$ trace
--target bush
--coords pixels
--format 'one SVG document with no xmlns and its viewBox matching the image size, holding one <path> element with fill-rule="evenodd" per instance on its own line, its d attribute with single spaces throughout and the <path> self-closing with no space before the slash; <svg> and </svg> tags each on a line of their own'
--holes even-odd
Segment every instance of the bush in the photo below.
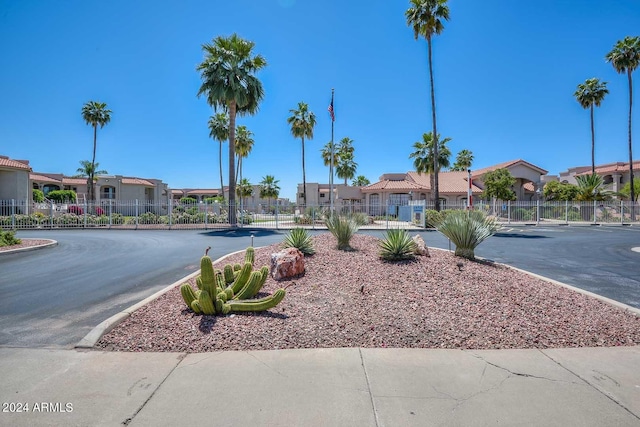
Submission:
<svg viewBox="0 0 640 427">
<path fill-rule="evenodd" d="M 447 214 L 444 220 L 438 225 L 437 230 L 451 240 L 456 246 L 455 255 L 472 260 L 475 258 L 474 249 L 483 241 L 494 234 L 498 227 L 494 219 L 488 217 L 483 213 L 479 211 L 454 211 Z"/>
<path fill-rule="evenodd" d="M 429 209 L 425 211 L 425 217 L 426 227 L 435 228 L 440 224 L 444 218 L 444 216 L 442 212 L 437 212 L 439 211 Z"/>
<path fill-rule="evenodd" d="M 67 213 L 70 214 L 78 215 L 82 215 L 84 214 L 84 210 L 80 206 L 76 205 L 70 205 L 69 207 L 68 205 Z"/>
<path fill-rule="evenodd" d="M 305 255 L 313 255 L 315 252 L 311 239 L 306 229 L 300 228 L 293 228 L 285 237 L 284 244 L 284 248 L 294 247 L 301 251 Z"/>
<path fill-rule="evenodd" d="M 192 197 L 183 197 L 178 201 L 182 204 L 196 204 L 198 200 Z"/>
<path fill-rule="evenodd" d="M 204 199 L 204 202 L 208 204 L 217 203 L 225 204 L 225 200 L 224 197 L 220 196 L 215 196 L 217 197 L 209 197 Z"/>
<path fill-rule="evenodd" d="M 48 193 L 46 197 L 51 200 L 57 202 L 61 203 L 66 202 L 76 202 L 76 193 L 71 190 L 55 190 Z"/>
<path fill-rule="evenodd" d="M 15 231 L 4 231 L 0 230 L 0 246 L 9 246 L 16 245 L 21 243 L 21 240 L 15 237 Z"/>
<path fill-rule="evenodd" d="M 335 215 L 331 215 L 325 220 L 325 224 L 331 233 L 336 237 L 338 244 L 338 250 L 350 250 L 350 239 L 357 231 L 359 227 L 354 219 L 346 216 Z"/>
<path fill-rule="evenodd" d="M 390 229 L 385 234 L 384 239 L 379 242 L 380 256 L 383 259 L 389 261 L 396 261 L 415 258 L 414 257 L 415 244 L 406 230 L 394 229 Z"/>
<path fill-rule="evenodd" d="M 44 202 L 45 199 L 44 194 L 41 190 L 37 189 L 33 189 L 32 193 L 32 197 L 33 201 L 37 203 L 41 203 Z"/>
</svg>

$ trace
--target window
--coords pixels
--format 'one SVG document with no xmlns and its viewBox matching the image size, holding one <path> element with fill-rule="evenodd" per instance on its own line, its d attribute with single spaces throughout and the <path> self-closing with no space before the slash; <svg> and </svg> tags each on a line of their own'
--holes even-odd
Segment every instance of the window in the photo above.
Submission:
<svg viewBox="0 0 640 427">
<path fill-rule="evenodd" d="M 60 187 L 56 185 L 49 184 L 45 184 L 47 185 L 44 185 L 43 190 L 44 195 L 46 196 L 49 192 L 54 191 L 60 190 Z"/>
<path fill-rule="evenodd" d="M 101 191 L 100 198 L 103 199 L 107 199 L 111 200 L 115 199 L 116 192 L 115 191 L 115 187 L 107 186 L 103 186 L 102 188 L 101 186 Z"/>
<path fill-rule="evenodd" d="M 325 197 L 325 193 L 320 193 L 320 198 L 324 198 Z"/>
</svg>

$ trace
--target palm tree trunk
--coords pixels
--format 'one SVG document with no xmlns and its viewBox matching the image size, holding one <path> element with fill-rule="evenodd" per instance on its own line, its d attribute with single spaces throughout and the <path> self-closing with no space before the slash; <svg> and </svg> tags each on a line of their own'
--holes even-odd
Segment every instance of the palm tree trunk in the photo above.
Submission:
<svg viewBox="0 0 640 427">
<path fill-rule="evenodd" d="M 629 162 L 630 184 L 631 213 L 631 220 L 634 221 L 635 219 L 635 209 L 634 205 L 635 201 L 634 182 L 633 167 L 632 142 L 632 98 L 633 100 L 632 84 L 631 69 L 627 68 L 628 79 L 629 87 L 629 104 L 628 127 L 628 140 Z"/>
<path fill-rule="evenodd" d="M 232 100 L 229 104 L 229 201 L 228 205 L 229 207 L 228 214 L 229 224 L 236 227 L 236 198 L 235 193 L 236 189 L 235 176 L 235 143 L 236 109 L 236 102 Z"/>
<path fill-rule="evenodd" d="M 592 142 L 591 147 L 592 167 L 592 175 L 595 175 L 595 143 L 594 122 L 594 106 L 592 102 L 591 107 L 590 115 L 591 119 L 591 136 Z"/>
<path fill-rule="evenodd" d="M 236 183 L 239 182 L 238 180 L 240 168 L 241 166 L 241 155 L 238 155 L 237 157 L 236 170 L 235 175 L 235 179 Z"/>
<path fill-rule="evenodd" d="M 96 155 L 97 137 L 97 124 L 94 124 L 94 137 L 93 146 L 92 167 L 90 177 L 90 185 L 88 185 L 88 189 L 89 197 L 90 201 L 95 201 L 94 174 L 95 176 L 95 159 Z"/>
<path fill-rule="evenodd" d="M 438 138 L 436 122 L 436 112 L 435 99 L 434 84 L 432 62 L 432 45 L 431 36 L 427 37 L 428 47 L 428 55 L 430 79 L 431 104 L 432 108 L 433 135 L 434 159 L 434 188 L 432 189 L 433 193 L 436 211 L 440 211 L 439 190 L 439 181 L 438 177 L 439 167 L 438 160 L 439 156 L 438 149 Z"/>
<path fill-rule="evenodd" d="M 302 160 L 303 180 L 303 205 L 304 203 L 306 209 L 307 202 L 306 189 L 306 182 L 305 161 L 305 152 L 304 137 L 301 138 L 302 144 Z"/>
<path fill-rule="evenodd" d="M 219 161 L 220 173 L 221 191 L 220 195 L 221 193 L 222 198 L 224 198 L 224 190 L 223 179 L 222 160 L 222 141 L 220 141 L 219 146 Z"/>
</svg>

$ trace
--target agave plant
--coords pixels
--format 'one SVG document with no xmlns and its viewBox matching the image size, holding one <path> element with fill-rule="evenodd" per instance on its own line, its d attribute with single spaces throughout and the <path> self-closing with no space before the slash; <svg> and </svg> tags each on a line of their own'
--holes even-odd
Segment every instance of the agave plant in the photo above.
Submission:
<svg viewBox="0 0 640 427">
<path fill-rule="evenodd" d="M 325 224 L 330 232 L 336 237 L 338 244 L 338 250 L 347 250 L 351 249 L 350 244 L 350 240 L 357 231 L 359 227 L 357 222 L 354 219 L 347 216 L 335 215 L 329 215 L 325 220 Z"/>
<path fill-rule="evenodd" d="M 451 240 L 456 246 L 455 255 L 472 260 L 475 258 L 474 249 L 483 241 L 497 232 L 498 226 L 493 218 L 487 217 L 482 211 L 452 211 L 447 215 L 437 227 L 437 230 Z"/>
<path fill-rule="evenodd" d="M 385 234 L 384 239 L 379 242 L 380 256 L 382 259 L 390 261 L 395 261 L 415 258 L 414 257 L 414 253 L 415 245 L 413 241 L 406 230 L 396 229 L 389 229 Z"/>
<path fill-rule="evenodd" d="M 293 247 L 299 250 L 305 255 L 312 255 L 315 253 L 315 249 L 313 247 L 312 241 L 306 229 L 298 227 L 293 229 L 285 236 L 284 245 L 285 248 Z"/>
</svg>

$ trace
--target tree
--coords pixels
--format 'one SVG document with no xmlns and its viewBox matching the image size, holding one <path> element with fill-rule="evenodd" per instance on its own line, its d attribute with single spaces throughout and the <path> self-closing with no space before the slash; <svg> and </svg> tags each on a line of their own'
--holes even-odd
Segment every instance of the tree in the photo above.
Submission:
<svg viewBox="0 0 640 427">
<path fill-rule="evenodd" d="M 359 174 L 352 182 L 352 186 L 356 186 L 360 187 L 370 185 L 370 180 L 365 177 L 366 176 L 360 175 Z"/>
<path fill-rule="evenodd" d="M 291 109 L 289 112 L 293 114 L 287 119 L 287 123 L 291 126 L 291 132 L 294 137 L 301 139 L 302 153 L 303 188 L 303 204 L 306 204 L 306 182 L 305 159 L 305 147 L 304 142 L 306 137 L 309 140 L 313 138 L 313 132 L 316 122 L 315 114 L 308 109 L 308 104 L 299 101 L 297 109 Z"/>
<path fill-rule="evenodd" d="M 595 174 L 595 142 L 594 119 L 594 106 L 599 107 L 606 94 L 610 93 L 606 87 L 607 82 L 600 82 L 600 80 L 596 78 L 586 79 L 584 83 L 579 84 L 574 95 L 581 106 L 586 109 L 590 108 L 591 136 L 591 150 L 592 170 L 592 174 Z"/>
<path fill-rule="evenodd" d="M 508 170 L 504 168 L 500 168 L 486 173 L 483 178 L 484 187 L 483 197 L 488 198 L 493 198 L 494 207 L 492 211 L 496 212 L 495 204 L 497 199 L 505 201 L 509 201 L 516 200 L 516 195 L 512 188 L 516 181 Z"/>
<path fill-rule="evenodd" d="M 412 27 L 416 41 L 421 36 L 427 40 L 428 54 L 432 118 L 433 129 L 432 132 L 436 139 L 434 146 L 433 166 L 434 176 L 434 183 L 433 190 L 436 210 L 440 211 L 439 188 L 439 181 L 438 179 L 439 167 L 437 160 L 439 157 L 438 151 L 439 147 L 437 140 L 438 136 L 436 122 L 436 111 L 433 72 L 432 47 L 432 42 L 433 36 L 441 34 L 444 28 L 443 21 L 449 20 L 449 9 L 447 5 L 447 0 L 410 0 L 411 7 L 405 13 L 408 26 Z"/>
<path fill-rule="evenodd" d="M 633 37 L 627 36 L 622 40 L 618 41 L 614 47 L 605 57 L 606 61 L 611 63 L 617 73 L 627 73 L 629 92 L 628 134 L 629 170 L 629 181 L 634 183 L 633 166 L 632 143 L 632 105 L 633 93 L 632 74 L 638 67 L 640 63 L 640 36 Z M 630 189 L 630 199 L 635 200 L 635 190 L 632 185 Z M 633 221 L 635 217 L 634 209 L 632 204 L 631 217 Z"/>
<path fill-rule="evenodd" d="M 88 160 L 80 161 L 81 167 L 77 169 L 77 173 L 74 177 L 87 179 L 87 188 L 93 188 L 95 183 L 97 180 L 97 175 L 104 175 L 108 173 L 106 170 L 95 170 L 99 167 L 99 163 L 95 162 L 89 162 Z M 95 201 L 95 198 L 92 200 L 90 194 L 90 200 Z"/>
<path fill-rule="evenodd" d="M 426 173 L 430 174 L 431 193 L 432 197 L 436 197 L 435 188 L 434 157 L 434 151 L 438 153 L 438 168 L 445 168 L 449 167 L 451 153 L 446 144 L 452 139 L 448 137 L 440 140 L 440 136 L 438 136 L 438 150 L 434 150 L 433 134 L 430 132 L 423 134 L 422 141 L 418 141 L 413 144 L 415 151 L 408 156 L 414 159 L 413 166 L 419 174 Z"/>
<path fill-rule="evenodd" d="M 344 179 L 344 184 L 347 185 L 347 180 L 353 178 L 357 169 L 357 164 L 354 160 L 354 153 L 353 140 L 347 137 L 341 139 L 337 147 L 337 152 L 338 162 L 336 166 L 336 175 L 340 178 Z"/>
<path fill-rule="evenodd" d="M 228 37 L 217 36 L 211 44 L 207 43 L 201 45 L 205 55 L 203 62 L 198 65 L 196 70 L 200 72 L 202 83 L 196 95 L 206 95 L 208 104 L 216 110 L 221 109 L 229 114 L 229 221 L 231 225 L 236 225 L 235 145 L 236 115 L 255 114 L 264 95 L 262 84 L 255 74 L 267 65 L 265 58 L 260 55 L 253 55 L 253 50 L 255 43 L 241 38 L 235 33 Z"/>
<path fill-rule="evenodd" d="M 543 189 L 543 193 L 546 200 L 553 201 L 571 201 L 575 200 L 578 193 L 578 187 L 575 185 L 567 183 L 562 183 L 558 181 L 552 181 L 545 184 Z"/>
<path fill-rule="evenodd" d="M 457 154 L 455 163 L 451 169 L 453 171 L 466 171 L 471 168 L 473 160 L 473 156 L 472 152 L 466 149 L 463 149 Z"/>
<path fill-rule="evenodd" d="M 626 182 L 620 191 L 619 190 L 619 195 L 626 198 L 630 200 L 631 188 L 631 182 L 627 182 L 627 184 Z M 633 184 L 634 190 L 635 199 L 634 202 L 637 202 L 640 197 L 640 178 L 634 178 Z"/>
<path fill-rule="evenodd" d="M 260 188 L 260 198 L 268 198 L 268 206 L 270 211 L 270 204 L 271 198 L 277 198 L 279 194 L 280 188 L 278 185 L 279 180 L 275 180 L 275 177 L 271 175 L 266 175 L 259 184 Z"/>
<path fill-rule="evenodd" d="M 612 191 L 605 190 L 602 176 L 595 174 L 588 175 L 579 175 L 575 177 L 578 184 L 578 191 L 574 200 L 583 201 L 605 201 L 610 199 L 612 195 Z"/>
<path fill-rule="evenodd" d="M 329 166 L 329 182 L 331 182 L 333 175 L 333 168 L 337 165 L 339 160 L 337 148 L 334 142 L 329 141 L 321 150 L 321 155 L 323 160 L 324 166 Z M 333 154 L 333 162 L 330 160 Z"/>
<path fill-rule="evenodd" d="M 240 173 L 240 177 L 242 180 L 242 159 L 248 157 L 251 151 L 254 144 L 253 133 L 248 130 L 246 126 L 241 125 L 237 127 L 236 132 L 236 142 L 235 140 L 236 148 L 237 161 L 236 178 L 236 182 L 238 179 L 238 173 Z"/>
<path fill-rule="evenodd" d="M 222 163 L 222 144 L 229 139 L 229 127 L 228 116 L 224 113 L 217 113 L 216 115 L 210 117 L 208 124 L 210 131 L 210 137 L 219 142 L 219 163 L 221 190 L 220 194 L 224 196 L 223 174 Z"/>
<path fill-rule="evenodd" d="M 94 131 L 93 146 L 93 154 L 91 163 L 92 167 L 87 170 L 93 173 L 87 176 L 87 188 L 90 201 L 95 201 L 94 177 L 93 172 L 96 168 L 95 157 L 96 157 L 97 137 L 97 129 L 98 125 L 102 128 L 110 122 L 112 110 L 107 109 L 107 104 L 95 101 L 89 101 L 82 107 L 82 116 L 86 123 L 92 126 Z"/>
<path fill-rule="evenodd" d="M 236 189 L 237 196 L 242 199 L 249 197 L 253 195 L 253 186 L 247 178 L 244 178 L 239 181 L 237 186 Z M 242 204 L 245 205 L 245 203 Z"/>
</svg>

